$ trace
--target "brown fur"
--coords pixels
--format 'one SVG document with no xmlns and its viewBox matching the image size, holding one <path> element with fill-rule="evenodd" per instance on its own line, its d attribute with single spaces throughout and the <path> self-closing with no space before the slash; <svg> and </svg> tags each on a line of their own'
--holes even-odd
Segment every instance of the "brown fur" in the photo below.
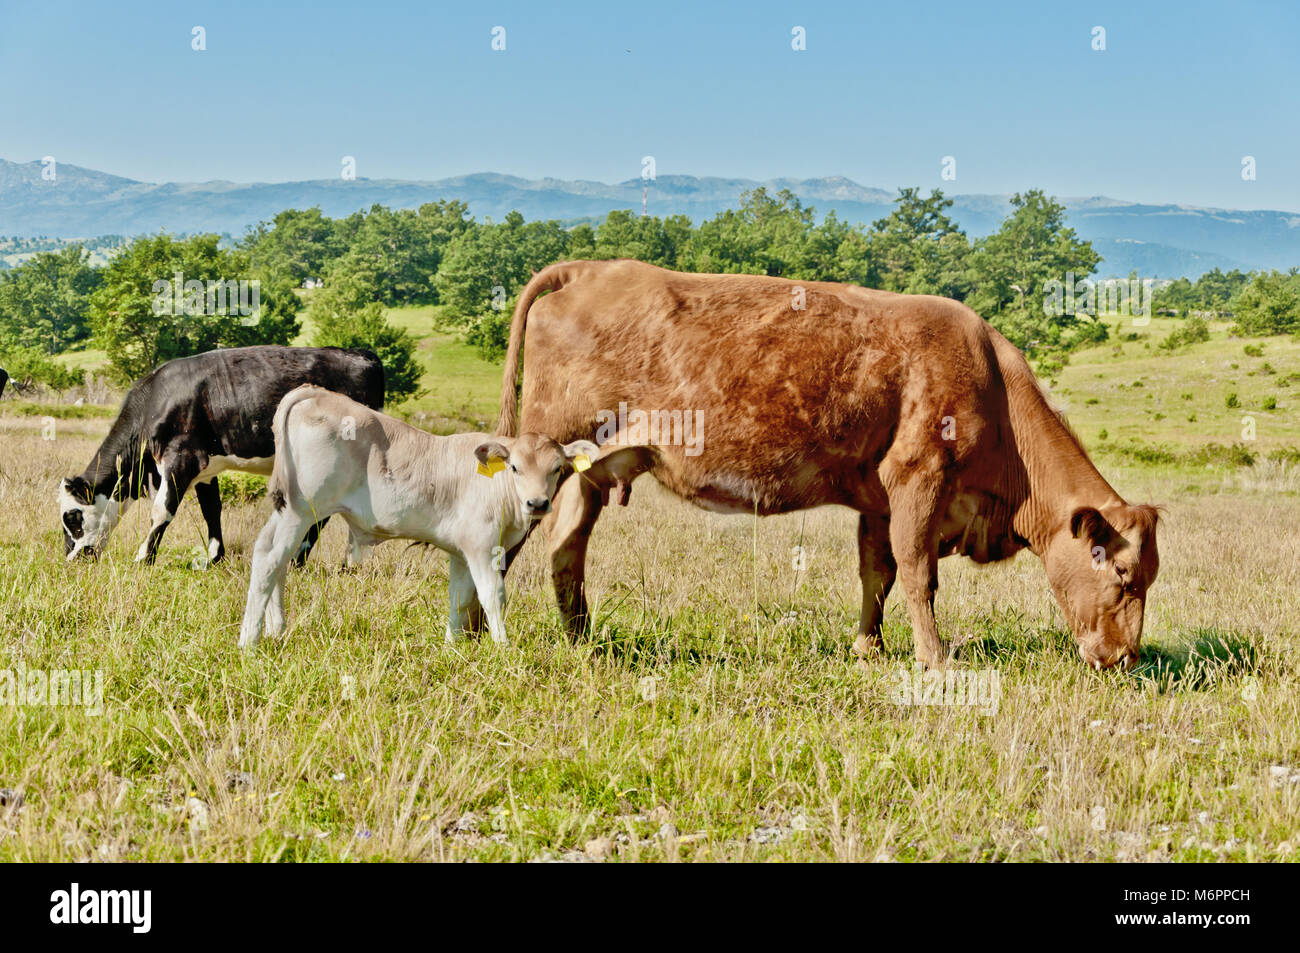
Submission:
<svg viewBox="0 0 1300 953">
<path fill-rule="evenodd" d="M 858 650 L 878 649 L 883 602 L 896 576 L 901 578 L 912 621 L 918 659 L 935 666 L 946 657 L 932 617 L 937 557 L 957 552 L 986 563 L 1028 548 L 1040 556 L 1086 661 L 1100 667 L 1136 659 L 1146 588 L 1157 574 L 1156 511 L 1126 504 L 1095 469 L 1077 438 L 1048 403 L 1021 353 L 970 309 L 949 299 L 888 293 L 828 282 L 800 282 L 761 276 L 684 274 L 632 261 L 559 263 L 543 270 L 525 287 L 514 315 L 506 362 L 498 432 L 539 431 L 563 441 L 597 436 L 600 410 L 630 409 L 703 411 L 703 452 L 691 457 L 683 447 L 659 440 L 561 487 L 550 529 L 553 573 L 562 614 L 573 631 L 587 622 L 583 586 L 586 539 L 613 486 L 624 503 L 629 481 L 644 470 L 684 498 L 712 510 L 767 515 L 831 503 L 860 512 L 860 573 L 865 591 Z M 527 330 L 521 418 L 515 387 Z"/>
</svg>

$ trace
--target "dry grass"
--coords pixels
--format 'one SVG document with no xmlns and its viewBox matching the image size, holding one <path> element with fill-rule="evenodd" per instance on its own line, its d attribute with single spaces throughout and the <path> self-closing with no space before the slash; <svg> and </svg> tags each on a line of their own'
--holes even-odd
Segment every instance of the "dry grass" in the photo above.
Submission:
<svg viewBox="0 0 1300 953">
<path fill-rule="evenodd" d="M 98 718 L 74 707 L 0 705 L 0 789 L 0 799 L 0 859 L 558 859 L 605 855 L 628 860 L 846 859 L 865 860 L 1287 859 L 1300 834 L 1300 734 L 1295 593 L 1300 585 L 1300 497 L 1269 481 L 1258 487 L 1213 475 L 1177 499 L 1159 473 L 1111 471 L 1124 493 L 1169 504 L 1140 672 L 1095 674 L 1078 662 L 1033 556 L 983 570 L 952 558 L 943 563 L 938 616 L 964 671 L 995 669 L 1002 685 L 998 712 L 896 704 L 895 687 L 912 664 L 909 627 L 897 594 L 889 601 L 886 659 L 859 667 L 848 654 L 859 602 L 852 514 L 830 509 L 763 521 L 703 514 L 639 480 L 629 509 L 609 512 L 596 531 L 591 562 L 600 636 L 576 647 L 562 638 L 537 539 L 511 573 L 510 650 L 482 641 L 444 645 L 446 557 L 390 542 L 358 573 L 342 573 L 343 528 L 330 526 L 321 552 L 289 582 L 290 634 L 245 659 L 235 648 L 251 545 L 266 503 L 227 509 L 228 563 L 210 570 L 191 569 L 191 548 L 203 544 L 197 505 L 188 498 L 153 569 L 129 561 L 145 530 L 142 508 L 132 510 L 98 565 L 64 565 L 52 492 L 57 477 L 82 468 L 106 420 L 60 420 L 57 441 L 40 440 L 38 418 L 0 417 L 0 668 L 103 670 L 106 710 Z M 795 573 L 792 549 L 803 540 L 808 569 Z"/>
</svg>

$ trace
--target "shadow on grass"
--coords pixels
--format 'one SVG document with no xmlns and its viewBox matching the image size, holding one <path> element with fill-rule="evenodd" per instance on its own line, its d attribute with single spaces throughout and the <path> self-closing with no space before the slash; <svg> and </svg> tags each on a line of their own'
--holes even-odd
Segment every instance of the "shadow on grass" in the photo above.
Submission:
<svg viewBox="0 0 1300 953">
<path fill-rule="evenodd" d="M 1191 631 L 1183 643 L 1175 646 L 1144 646 L 1141 651 L 1138 664 L 1130 673 L 1135 683 L 1144 687 L 1154 684 L 1159 692 L 1210 690 L 1228 680 L 1258 674 L 1266 661 L 1257 639 L 1237 633 L 1203 628 Z"/>
</svg>

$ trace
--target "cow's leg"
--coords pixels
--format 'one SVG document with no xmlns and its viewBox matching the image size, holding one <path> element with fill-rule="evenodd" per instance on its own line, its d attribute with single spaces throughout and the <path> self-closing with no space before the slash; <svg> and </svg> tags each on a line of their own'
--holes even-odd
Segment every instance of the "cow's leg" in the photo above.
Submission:
<svg viewBox="0 0 1300 953">
<path fill-rule="evenodd" d="M 221 503 L 218 482 L 214 477 L 211 481 L 195 484 L 195 494 L 200 506 L 208 533 L 208 556 L 210 563 L 216 563 L 224 557 L 224 548 L 220 518 L 221 514 Z"/>
<path fill-rule="evenodd" d="M 479 604 L 486 619 L 489 631 L 494 642 L 505 645 L 508 641 L 504 624 L 505 598 L 504 572 L 494 565 L 495 560 L 491 548 L 485 547 L 481 550 L 465 553 L 464 557 L 473 581 Z"/>
<path fill-rule="evenodd" d="M 938 581 L 938 528 L 943 502 L 943 479 L 941 471 L 928 472 L 922 468 L 913 472 L 889 491 L 890 516 L 889 523 L 889 540 L 907 601 L 912 625 L 916 658 L 927 667 L 938 667 L 944 663 L 946 656 L 934 616 L 933 603 Z"/>
<path fill-rule="evenodd" d="M 896 577 L 897 567 L 890 545 L 889 516 L 860 514 L 858 534 L 859 552 L 859 571 L 863 592 L 859 633 L 853 645 L 854 652 L 860 655 L 869 655 L 884 651 L 882 631 L 885 601 Z"/>
<path fill-rule="evenodd" d="M 548 546 L 556 598 L 563 622 L 572 636 L 577 637 L 590 627 L 589 611 L 585 593 L 585 560 L 590 534 L 601 512 L 602 502 L 600 487 L 576 474 L 561 486 L 554 499 L 554 511 L 548 531 Z"/>
<path fill-rule="evenodd" d="M 451 644 L 463 632 L 480 632 L 483 619 L 483 613 L 478 598 L 475 580 L 465 559 L 459 553 L 451 553 L 450 557 L 449 570 L 449 609 L 446 633 L 446 641 Z"/>
<path fill-rule="evenodd" d="M 305 563 L 311 552 L 316 544 L 328 518 L 317 521 L 312 524 L 303 538 L 293 559 L 293 568 L 301 568 Z"/>
<path fill-rule="evenodd" d="M 173 455 L 165 455 L 163 460 L 158 463 L 157 472 L 158 486 L 153 496 L 151 529 L 139 549 L 135 558 L 137 562 L 151 563 L 155 560 L 158 547 L 167 527 L 174 518 L 180 501 L 193 479 L 202 470 L 198 460 L 191 455 L 182 453 Z"/>
<path fill-rule="evenodd" d="M 255 546 L 246 605 L 239 641 L 240 648 L 252 648 L 261 636 L 264 618 L 268 634 L 275 636 L 284 630 L 283 591 L 289 563 L 309 523 L 309 518 L 304 518 L 285 507 L 273 514 L 259 535 Z"/>
</svg>

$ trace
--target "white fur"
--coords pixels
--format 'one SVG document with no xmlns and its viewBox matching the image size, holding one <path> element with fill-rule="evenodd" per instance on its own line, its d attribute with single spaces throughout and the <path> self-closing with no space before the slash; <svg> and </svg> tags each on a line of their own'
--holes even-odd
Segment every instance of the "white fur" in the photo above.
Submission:
<svg viewBox="0 0 1300 953">
<path fill-rule="evenodd" d="M 507 642 L 504 620 L 505 592 L 501 556 L 523 540 L 534 517 L 524 500 L 553 497 L 557 484 L 557 471 L 519 474 L 508 469 L 489 479 L 477 473 L 476 447 L 493 439 L 508 445 L 513 438 L 494 438 L 484 434 L 430 435 L 336 395 L 314 388 L 299 388 L 285 396 L 275 417 L 277 459 L 270 486 L 284 496 L 284 505 L 273 513 L 257 539 L 239 644 L 242 649 L 255 645 L 264 630 L 277 635 L 284 627 L 282 600 L 288 564 L 309 526 L 331 515 L 341 514 L 350 528 L 350 562 L 359 562 L 371 546 L 386 539 L 405 538 L 430 543 L 449 553 L 451 601 L 446 636 L 449 640 L 471 626 L 480 606 L 494 642 Z M 582 440 L 562 449 L 565 458 L 579 452 L 596 455 L 596 445 Z M 355 416 L 355 438 L 339 438 L 341 415 Z M 291 415 L 294 403 L 314 398 L 310 414 Z"/>
<path fill-rule="evenodd" d="M 98 549 L 118 523 L 130 504 L 130 499 L 120 502 L 102 494 L 97 494 L 92 504 L 81 503 L 69 493 L 65 484 L 61 482 L 59 493 L 60 515 L 72 510 L 79 510 L 82 515 L 82 536 L 74 541 L 74 547 L 66 557 L 68 561 L 75 560 L 85 548 Z"/>
</svg>

